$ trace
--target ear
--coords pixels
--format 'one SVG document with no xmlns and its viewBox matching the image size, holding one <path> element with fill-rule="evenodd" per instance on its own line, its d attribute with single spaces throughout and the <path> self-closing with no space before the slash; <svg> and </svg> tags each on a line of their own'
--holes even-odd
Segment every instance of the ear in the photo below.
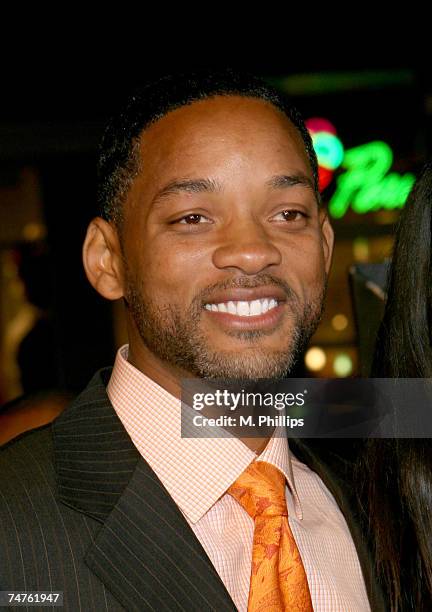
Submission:
<svg viewBox="0 0 432 612">
<path fill-rule="evenodd" d="M 325 210 L 320 210 L 320 218 L 321 230 L 323 238 L 323 248 L 325 264 L 325 268 L 327 275 L 329 272 L 331 264 L 334 245 L 334 232 L 332 227 L 327 213 Z"/>
<path fill-rule="evenodd" d="M 116 229 L 109 223 L 100 217 L 96 217 L 89 225 L 83 247 L 83 261 L 84 267 L 88 280 L 98 293 L 107 299 L 111 300 L 120 299 L 123 295 L 123 268 L 120 244 Z"/>
</svg>

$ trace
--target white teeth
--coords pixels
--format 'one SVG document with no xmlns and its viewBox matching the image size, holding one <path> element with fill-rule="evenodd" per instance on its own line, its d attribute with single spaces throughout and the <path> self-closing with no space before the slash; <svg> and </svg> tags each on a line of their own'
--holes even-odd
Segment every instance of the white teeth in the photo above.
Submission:
<svg viewBox="0 0 432 612">
<path fill-rule="evenodd" d="M 245 301 L 241 301 L 237 303 L 237 314 L 240 316 L 249 316 L 250 314 L 250 310 L 249 303 Z"/>
<path fill-rule="evenodd" d="M 230 301 L 226 303 L 212 304 L 206 304 L 205 307 L 209 311 L 227 313 L 234 315 L 247 317 L 248 316 L 258 316 L 274 308 L 278 305 L 276 300 L 273 298 L 266 298 L 262 299 L 249 301 Z"/>
<path fill-rule="evenodd" d="M 237 310 L 236 306 L 233 301 L 229 301 L 227 305 L 227 307 L 228 313 L 233 314 L 237 314 Z"/>
<path fill-rule="evenodd" d="M 255 300 L 250 303 L 250 315 L 259 315 L 262 313 L 262 309 L 260 300 Z"/>
</svg>

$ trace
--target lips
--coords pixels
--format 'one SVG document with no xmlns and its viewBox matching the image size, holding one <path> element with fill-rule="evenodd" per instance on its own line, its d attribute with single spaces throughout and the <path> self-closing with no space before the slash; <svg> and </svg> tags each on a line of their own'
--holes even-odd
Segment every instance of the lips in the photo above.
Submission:
<svg viewBox="0 0 432 612">
<path fill-rule="evenodd" d="M 249 316 L 233 314 L 205 309 L 204 311 L 209 320 L 214 322 L 217 326 L 233 331 L 247 331 L 260 330 L 269 332 L 277 328 L 282 320 L 286 303 L 282 303 L 262 314 L 258 315 Z"/>
</svg>

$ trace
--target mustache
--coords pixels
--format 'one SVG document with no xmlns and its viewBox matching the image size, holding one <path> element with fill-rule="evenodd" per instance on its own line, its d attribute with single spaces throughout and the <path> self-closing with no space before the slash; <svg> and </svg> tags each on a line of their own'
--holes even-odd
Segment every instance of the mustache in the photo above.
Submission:
<svg viewBox="0 0 432 612">
<path fill-rule="evenodd" d="M 281 289 L 285 294 L 287 301 L 293 301 L 298 302 L 298 296 L 289 284 L 285 281 L 279 278 L 269 274 L 259 274 L 254 277 L 242 276 L 216 283 L 203 290 L 199 295 L 194 298 L 193 302 L 200 308 L 210 301 L 212 295 L 215 291 L 242 288 L 252 289 L 264 286 L 268 287 L 275 286 Z"/>
</svg>

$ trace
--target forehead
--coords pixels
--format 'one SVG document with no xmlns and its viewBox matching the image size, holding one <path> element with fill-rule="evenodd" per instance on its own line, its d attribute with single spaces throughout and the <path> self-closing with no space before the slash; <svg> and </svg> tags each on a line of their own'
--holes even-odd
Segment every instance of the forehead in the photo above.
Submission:
<svg viewBox="0 0 432 612">
<path fill-rule="evenodd" d="M 237 149 L 240 155 L 254 157 L 258 155 L 290 158 L 293 164 L 303 166 L 298 169 L 311 173 L 308 157 L 301 135 L 284 113 L 264 100 L 239 96 L 216 96 L 173 110 L 142 132 L 140 139 L 140 152 L 143 169 L 151 172 L 154 179 L 156 175 L 187 170 L 188 165 L 195 166 L 201 162 L 206 164 L 216 163 L 218 156 L 228 155 Z"/>
</svg>

